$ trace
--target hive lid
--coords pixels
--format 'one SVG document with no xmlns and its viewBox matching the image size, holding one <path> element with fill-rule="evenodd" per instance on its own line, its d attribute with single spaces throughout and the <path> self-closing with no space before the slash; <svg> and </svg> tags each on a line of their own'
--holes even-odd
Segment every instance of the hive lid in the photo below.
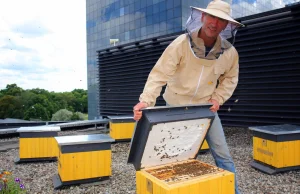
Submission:
<svg viewBox="0 0 300 194">
<path fill-rule="evenodd" d="M 143 114 L 142 118 L 137 123 L 133 137 L 131 141 L 131 146 L 128 159 L 128 163 L 132 163 L 137 170 L 144 168 L 188 160 L 189 159 L 196 158 L 200 148 L 215 116 L 209 109 L 212 104 L 203 104 L 199 105 L 179 106 L 150 107 L 142 110 Z"/>
<path fill-rule="evenodd" d="M 121 116 L 108 116 L 108 117 L 110 120 L 110 122 L 115 123 L 130 122 L 135 122 L 135 120 L 134 120 L 132 115 L 123 115 Z"/>
<path fill-rule="evenodd" d="M 277 125 L 261 126 L 257 126 L 249 127 L 249 129 L 255 131 L 270 134 L 274 135 L 278 135 L 293 134 L 300 133 L 300 127 L 295 125 L 285 124 L 281 124 L 283 125 Z"/>
<path fill-rule="evenodd" d="M 102 134 L 92 134 L 90 135 L 81 135 L 65 136 L 55 137 L 56 140 L 59 145 L 73 145 L 84 144 L 101 143 L 105 143 L 114 142 L 114 139 L 110 138 L 108 135 Z"/>
<path fill-rule="evenodd" d="M 15 131 L 18 132 L 20 133 L 21 132 L 56 132 L 61 131 L 61 128 L 58 126 L 34 126 L 30 127 L 21 127 Z"/>
</svg>

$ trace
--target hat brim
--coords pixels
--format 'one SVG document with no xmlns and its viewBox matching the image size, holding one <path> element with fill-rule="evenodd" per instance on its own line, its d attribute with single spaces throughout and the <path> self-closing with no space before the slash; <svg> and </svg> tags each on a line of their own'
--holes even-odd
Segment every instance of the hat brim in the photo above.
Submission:
<svg viewBox="0 0 300 194">
<path fill-rule="evenodd" d="M 214 16 L 228 21 L 239 26 L 242 26 L 243 28 L 244 25 L 238 22 L 232 18 L 224 12 L 220 10 L 212 9 L 205 9 L 194 7 L 190 7 L 200 11 Z"/>
</svg>

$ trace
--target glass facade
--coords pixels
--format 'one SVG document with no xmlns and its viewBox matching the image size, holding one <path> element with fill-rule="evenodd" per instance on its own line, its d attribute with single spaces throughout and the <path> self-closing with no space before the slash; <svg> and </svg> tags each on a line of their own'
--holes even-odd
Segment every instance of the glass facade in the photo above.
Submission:
<svg viewBox="0 0 300 194">
<path fill-rule="evenodd" d="M 86 0 L 86 9 L 87 53 L 88 103 L 89 119 L 94 119 L 100 117 L 97 108 L 99 102 L 98 95 L 98 88 L 99 84 L 97 79 L 98 75 L 97 59 L 97 55 L 96 51 L 102 49 L 111 47 L 115 45 L 120 45 L 145 39 L 182 31 L 189 16 L 190 12 L 190 6 L 202 7 L 206 7 L 210 0 Z M 287 4 L 297 2 L 300 0 L 224 0 L 232 5 L 232 16 L 236 18 L 254 14 L 283 7 Z"/>
</svg>

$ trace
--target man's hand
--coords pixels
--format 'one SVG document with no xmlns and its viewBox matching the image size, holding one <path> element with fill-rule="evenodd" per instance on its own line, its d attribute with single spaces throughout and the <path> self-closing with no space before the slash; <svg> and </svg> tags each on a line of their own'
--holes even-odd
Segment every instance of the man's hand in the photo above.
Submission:
<svg viewBox="0 0 300 194">
<path fill-rule="evenodd" d="M 219 110 L 220 106 L 218 101 L 214 99 L 211 99 L 208 101 L 214 105 L 211 107 L 210 108 L 211 111 L 215 113 L 216 112 Z"/>
<path fill-rule="evenodd" d="M 143 108 L 144 108 L 148 107 L 147 103 L 143 102 L 140 102 L 138 103 L 133 107 L 134 117 L 133 119 L 137 121 L 141 119 L 140 118 L 142 117 L 142 111 L 139 111 Z"/>
</svg>

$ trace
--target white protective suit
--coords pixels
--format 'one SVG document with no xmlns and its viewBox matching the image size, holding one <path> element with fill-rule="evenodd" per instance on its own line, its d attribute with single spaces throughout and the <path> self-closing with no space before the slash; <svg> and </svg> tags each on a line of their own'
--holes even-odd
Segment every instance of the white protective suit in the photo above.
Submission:
<svg viewBox="0 0 300 194">
<path fill-rule="evenodd" d="M 220 105 L 230 98 L 234 91 L 238 83 L 239 65 L 239 59 L 237 51 L 226 39 L 235 37 L 237 26 L 232 23 L 228 23 L 228 25 L 225 29 L 219 36 L 216 41 L 214 47 L 210 50 L 209 54 L 205 57 L 205 47 L 202 39 L 198 38 L 198 33 L 202 26 L 201 19 L 201 13 L 192 7 L 192 13 L 187 23 L 187 33 L 179 36 L 167 47 L 153 68 L 149 75 L 142 94 L 140 96 L 140 102 L 145 102 L 150 106 L 154 106 L 157 98 L 160 94 L 163 85 L 167 85 L 163 97 L 168 105 L 182 105 L 207 103 L 209 99 L 214 99 L 218 101 Z"/>
</svg>

